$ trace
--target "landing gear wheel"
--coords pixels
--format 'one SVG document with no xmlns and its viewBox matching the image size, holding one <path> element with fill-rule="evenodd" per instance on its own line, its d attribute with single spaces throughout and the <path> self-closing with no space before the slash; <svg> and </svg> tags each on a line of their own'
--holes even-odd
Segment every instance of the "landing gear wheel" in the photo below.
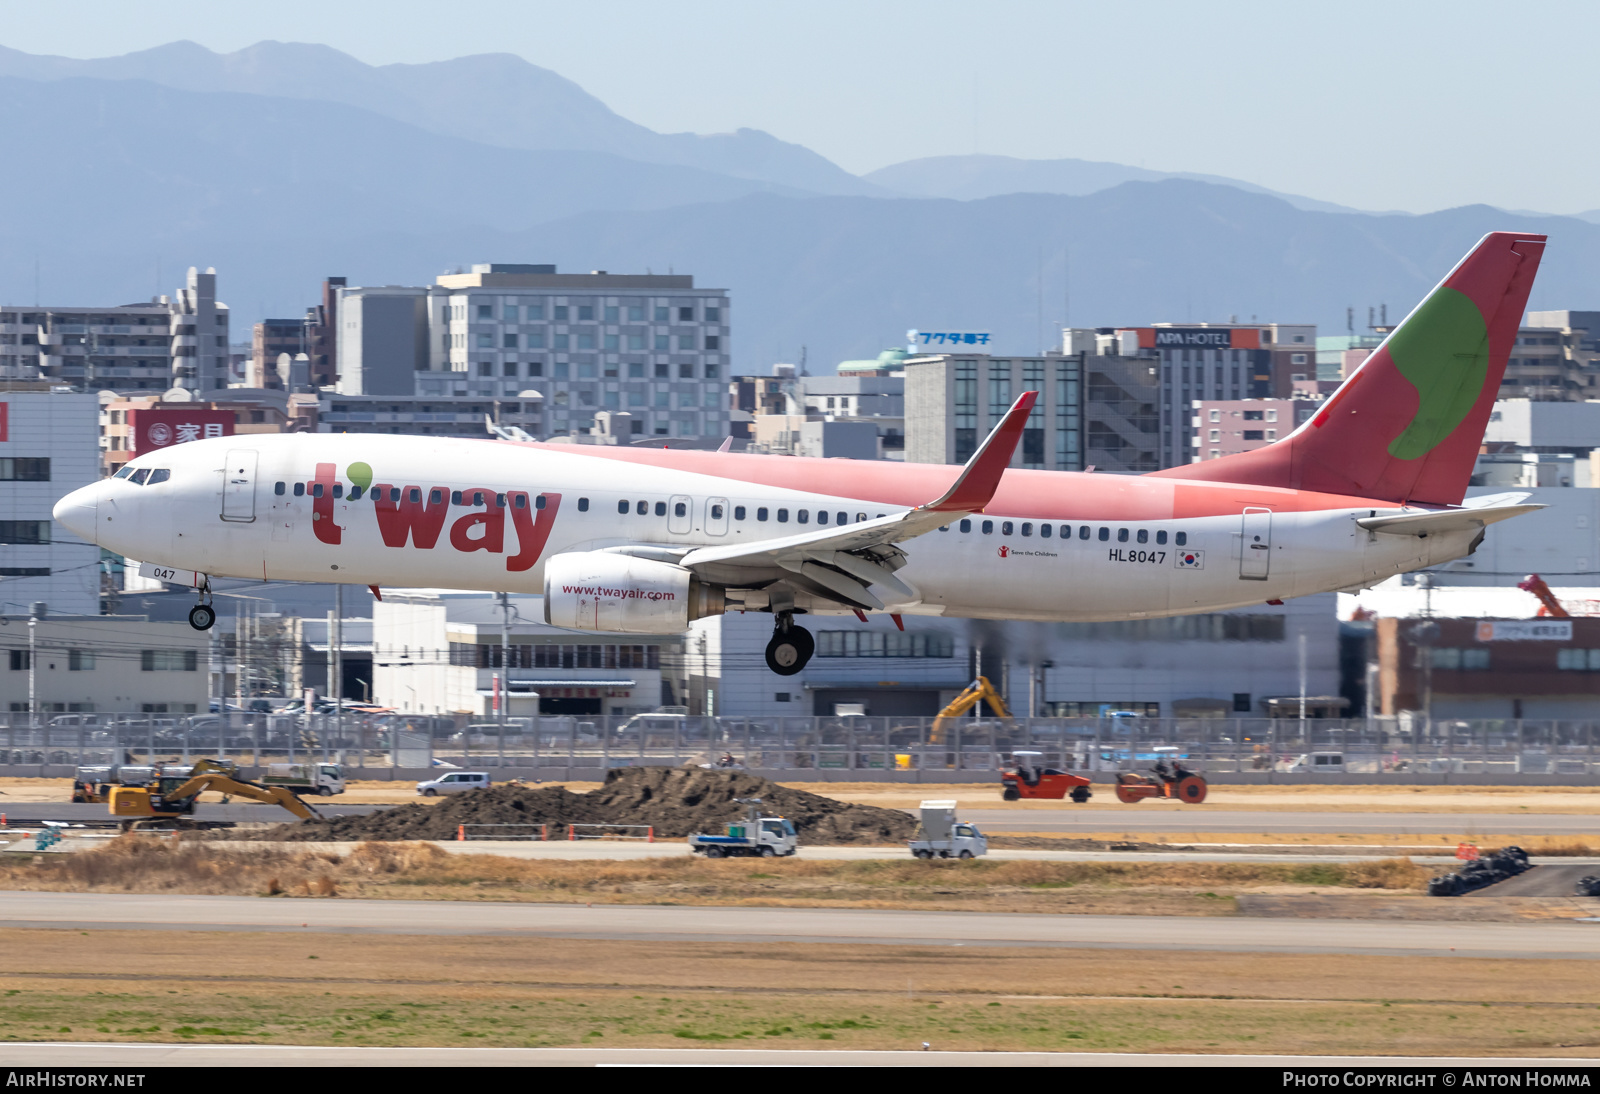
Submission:
<svg viewBox="0 0 1600 1094">
<path fill-rule="evenodd" d="M 207 604 L 198 604 L 191 609 L 188 618 L 191 627 L 200 631 L 206 631 L 212 628 L 216 620 L 215 608 Z"/>
<path fill-rule="evenodd" d="M 765 657 L 769 669 L 776 674 L 783 676 L 791 676 L 803 670 L 814 653 L 815 643 L 810 633 L 802 627 L 791 624 L 786 627 L 780 624 L 766 648 Z"/>
</svg>

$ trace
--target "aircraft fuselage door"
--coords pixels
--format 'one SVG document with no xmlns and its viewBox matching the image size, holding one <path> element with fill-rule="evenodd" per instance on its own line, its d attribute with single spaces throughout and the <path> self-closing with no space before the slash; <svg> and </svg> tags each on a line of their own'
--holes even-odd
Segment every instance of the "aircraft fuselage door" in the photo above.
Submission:
<svg viewBox="0 0 1600 1094">
<path fill-rule="evenodd" d="M 252 522 L 255 518 L 255 489 L 258 453 L 254 450 L 231 450 L 226 453 L 224 471 L 221 519 L 225 521 Z"/>
<path fill-rule="evenodd" d="M 1240 561 L 1240 578 L 1247 580 L 1267 580 L 1269 576 L 1271 553 L 1271 509 L 1251 507 L 1244 509 L 1242 517 L 1242 535 Z"/>
<path fill-rule="evenodd" d="M 705 529 L 708 535 L 717 536 L 725 535 L 728 530 L 729 512 L 728 498 L 711 498 L 706 500 Z"/>
<path fill-rule="evenodd" d="M 692 499 L 687 496 L 671 496 L 668 503 L 668 527 L 669 533 L 679 535 L 691 533 L 693 516 L 692 509 Z"/>
</svg>

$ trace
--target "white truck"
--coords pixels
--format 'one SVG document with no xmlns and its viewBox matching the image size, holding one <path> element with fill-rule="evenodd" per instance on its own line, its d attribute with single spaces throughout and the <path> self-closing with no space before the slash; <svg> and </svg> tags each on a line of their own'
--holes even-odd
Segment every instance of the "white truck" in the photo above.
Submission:
<svg viewBox="0 0 1600 1094">
<path fill-rule="evenodd" d="M 761 799 L 733 799 L 748 806 L 746 818 L 728 823 L 725 835 L 692 834 L 687 838 L 692 853 L 704 854 L 708 858 L 739 856 L 794 856 L 798 845 L 797 834 L 793 823 L 782 817 L 762 816 L 759 809 Z"/>
<path fill-rule="evenodd" d="M 970 859 L 987 854 L 987 840 L 974 824 L 956 820 L 956 800 L 925 800 L 920 803 L 920 822 L 917 834 L 908 844 L 913 856 L 922 859 L 945 858 Z"/>
<path fill-rule="evenodd" d="M 265 774 L 259 779 L 262 785 L 283 787 L 298 796 L 313 794 L 325 797 L 343 793 L 345 789 L 345 779 L 340 765 L 327 763 L 307 763 L 299 764 L 277 763 L 268 765 Z"/>
</svg>

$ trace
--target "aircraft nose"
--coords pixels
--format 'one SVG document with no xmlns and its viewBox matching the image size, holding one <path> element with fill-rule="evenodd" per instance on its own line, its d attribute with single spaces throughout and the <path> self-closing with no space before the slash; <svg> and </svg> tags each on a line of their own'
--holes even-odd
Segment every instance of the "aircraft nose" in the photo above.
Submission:
<svg viewBox="0 0 1600 1094">
<path fill-rule="evenodd" d="M 102 486 L 97 483 L 73 491 L 59 500 L 54 507 L 52 514 L 54 520 L 81 538 L 90 542 L 96 542 L 96 514 Z"/>
</svg>

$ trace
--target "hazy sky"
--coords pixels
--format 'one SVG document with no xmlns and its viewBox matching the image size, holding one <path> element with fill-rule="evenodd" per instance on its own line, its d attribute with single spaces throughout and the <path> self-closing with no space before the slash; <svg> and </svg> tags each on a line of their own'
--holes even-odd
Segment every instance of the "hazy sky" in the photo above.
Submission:
<svg viewBox="0 0 1600 1094">
<path fill-rule="evenodd" d="M 225 52 L 265 39 L 326 43 L 373 64 L 438 60 L 471 53 L 510 52 L 573 79 L 622 115 L 660 131 L 718 132 L 748 125 L 807 146 L 856 173 L 921 156 L 979 152 L 1030 158 L 1071 157 L 1229 176 L 1361 208 L 1422 211 L 1476 202 L 1556 213 L 1600 208 L 1600 143 L 1591 138 L 1600 72 L 1587 51 L 1600 29 L 1600 4 L 1340 0 L 1336 3 L 972 0 L 707 0 L 673 3 L 637 0 L 459 0 L 450 4 L 404 0 L 127 3 L 123 0 L 0 0 L 0 44 L 27 52 L 107 57 L 186 38 Z"/>
</svg>

